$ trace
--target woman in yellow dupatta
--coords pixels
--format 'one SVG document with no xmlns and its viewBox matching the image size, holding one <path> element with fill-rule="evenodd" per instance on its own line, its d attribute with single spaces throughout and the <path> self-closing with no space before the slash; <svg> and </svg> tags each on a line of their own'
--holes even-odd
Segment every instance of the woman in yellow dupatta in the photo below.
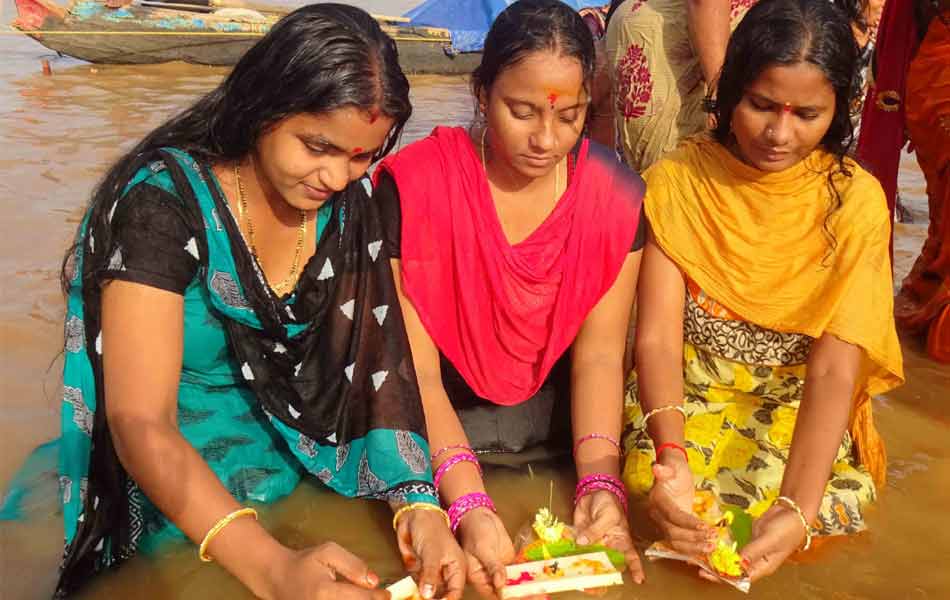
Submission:
<svg viewBox="0 0 950 600">
<path fill-rule="evenodd" d="M 927 181 L 930 223 L 928 237 L 912 270 L 904 281 L 898 298 L 896 315 L 900 326 L 927 335 L 927 352 L 936 360 L 950 364 L 950 1 L 943 0 L 937 5 L 937 13 L 931 20 L 924 40 L 911 64 L 908 74 L 906 96 L 906 124 L 912 142 L 916 148 L 917 159 Z"/>
<path fill-rule="evenodd" d="M 809 545 L 812 535 L 848 534 L 864 528 L 862 506 L 872 500 L 885 475 L 885 451 L 871 421 L 870 397 L 899 385 L 903 379 L 900 349 L 894 326 L 888 245 L 890 225 L 885 199 L 878 181 L 845 156 L 854 134 L 849 115 L 856 48 L 846 16 L 830 3 L 804 0 L 764 0 L 751 9 L 730 40 L 719 87 L 715 139 L 694 138 L 647 171 L 646 211 L 653 230 L 642 263 L 636 348 L 637 370 L 628 388 L 625 481 L 634 494 L 648 494 L 649 511 L 674 549 L 690 554 L 708 554 L 713 548 L 714 530 L 693 515 L 694 501 L 714 498 L 723 504 L 740 506 L 756 518 L 750 543 L 741 550 L 743 568 L 754 580 L 772 572 L 793 552 Z"/>
</svg>

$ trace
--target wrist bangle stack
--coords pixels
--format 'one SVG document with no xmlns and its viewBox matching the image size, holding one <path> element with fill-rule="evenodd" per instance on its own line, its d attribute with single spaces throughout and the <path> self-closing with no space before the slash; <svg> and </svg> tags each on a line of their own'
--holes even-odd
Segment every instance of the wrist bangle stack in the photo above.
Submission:
<svg viewBox="0 0 950 600">
<path fill-rule="evenodd" d="M 453 455 L 444 461 L 436 470 L 434 477 L 434 485 L 438 491 L 443 477 L 451 468 L 462 462 L 468 462 L 475 465 L 480 475 L 483 473 L 479 462 L 476 456 L 471 452 L 463 452 L 458 454 Z"/>
<path fill-rule="evenodd" d="M 431 455 L 431 461 L 434 462 L 441 456 L 447 452 L 453 450 L 464 450 L 474 455 L 474 450 L 469 446 L 465 444 L 455 444 L 453 445 L 448 445 L 441 448 L 437 451 Z"/>
<path fill-rule="evenodd" d="M 626 514 L 628 507 L 628 503 L 626 491 L 624 485 L 620 479 L 612 475 L 599 473 L 586 476 L 579 481 L 575 489 L 574 504 L 576 505 L 581 498 L 595 491 L 600 490 L 607 491 L 614 494 Z"/>
<path fill-rule="evenodd" d="M 679 450 L 683 455 L 688 464 L 689 461 L 687 452 L 684 446 L 674 442 L 666 442 L 656 447 L 655 452 L 655 459 L 658 461 L 662 452 L 666 449 L 672 449 Z"/>
<path fill-rule="evenodd" d="M 417 502 L 415 503 L 408 504 L 398 509 L 394 514 L 392 522 L 393 529 L 397 530 L 400 519 L 407 512 L 415 510 L 422 510 L 435 511 L 441 513 L 445 519 L 447 526 L 450 526 L 450 522 L 448 514 L 440 507 L 433 504 L 422 502 Z"/>
<path fill-rule="evenodd" d="M 590 433 L 579 438 L 575 443 L 573 450 L 573 455 L 576 460 L 577 453 L 580 447 L 586 442 L 594 439 L 598 439 L 606 441 L 613 445 L 617 450 L 618 452 L 622 453 L 621 444 L 617 439 L 608 435 L 599 433 Z"/>
<path fill-rule="evenodd" d="M 451 531 L 455 533 L 459 526 L 462 518 L 471 511 L 477 508 L 487 508 L 493 512 L 496 512 L 496 508 L 488 494 L 477 492 L 463 495 L 454 501 L 449 507 L 447 513 L 449 518 Z"/>
<path fill-rule="evenodd" d="M 258 513 L 252 508 L 242 508 L 233 511 L 219 520 L 207 533 L 204 537 L 199 547 L 199 557 L 202 562 L 212 562 L 213 558 L 207 555 L 207 548 L 211 541 L 228 525 L 234 520 L 243 516 L 253 516 L 257 521 Z"/>
<path fill-rule="evenodd" d="M 792 498 L 785 496 L 780 496 L 774 501 L 794 511 L 800 519 L 805 532 L 805 541 L 800 551 L 807 551 L 810 547 L 812 540 L 812 529 L 801 507 Z"/>
<path fill-rule="evenodd" d="M 681 405 L 666 405 L 652 409 L 645 414 L 642 420 L 644 428 L 650 418 L 659 413 L 669 411 L 677 411 L 683 416 L 684 420 L 687 419 L 687 414 L 685 408 Z"/>
</svg>

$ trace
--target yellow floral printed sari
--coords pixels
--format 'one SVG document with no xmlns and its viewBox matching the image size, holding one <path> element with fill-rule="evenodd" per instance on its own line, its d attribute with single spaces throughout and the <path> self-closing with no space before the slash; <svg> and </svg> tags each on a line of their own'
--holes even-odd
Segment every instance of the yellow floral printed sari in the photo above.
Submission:
<svg viewBox="0 0 950 600">
<path fill-rule="evenodd" d="M 903 383 L 902 359 L 893 319 L 893 294 L 888 248 L 890 227 L 888 211 L 880 184 L 851 160 L 846 161 L 848 173 L 836 173 L 838 160 L 821 149 L 786 171 L 767 174 L 742 163 L 721 145 L 702 135 L 687 141 L 644 174 L 648 186 L 645 208 L 656 243 L 679 268 L 687 282 L 683 324 L 684 340 L 683 372 L 686 413 L 685 437 L 689 463 L 698 489 L 712 491 L 725 503 L 738 505 L 757 517 L 771 505 L 780 489 L 806 377 L 806 366 L 813 341 L 827 333 L 861 348 L 863 357 L 848 431 L 844 434 L 815 526 L 824 535 L 852 533 L 864 527 L 862 506 L 875 499 L 875 486 L 884 484 L 887 453 L 873 423 L 870 398 Z M 645 494 L 652 485 L 653 445 L 644 428 L 635 373 L 629 381 L 625 406 L 625 481 L 633 494 Z M 834 181 L 841 204 L 829 217 L 830 181 Z M 836 241 L 831 247 L 825 226 Z"/>
</svg>

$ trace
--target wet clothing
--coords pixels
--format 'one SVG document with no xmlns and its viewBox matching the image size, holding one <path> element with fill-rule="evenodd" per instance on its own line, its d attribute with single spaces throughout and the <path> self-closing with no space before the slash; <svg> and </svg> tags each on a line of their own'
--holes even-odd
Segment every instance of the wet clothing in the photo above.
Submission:
<svg viewBox="0 0 950 600">
<path fill-rule="evenodd" d="M 114 280 L 130 281 L 184 296 L 184 348 L 178 392 L 178 429 L 238 501 L 270 502 L 289 493 L 308 472 L 339 493 L 354 496 L 436 503 L 421 403 L 389 262 L 382 247 L 382 226 L 367 177 L 335 195 L 317 213 L 318 246 L 291 294 L 279 298 L 270 290 L 209 165 L 180 150 L 168 148 L 145 158 L 119 198 L 86 214 L 79 231 L 68 300 L 60 472 L 63 493 L 66 552 L 57 594 L 69 594 L 97 571 L 183 535 L 153 505 L 117 460 L 104 410 L 100 304 L 102 287 Z"/>
<path fill-rule="evenodd" d="M 873 424 L 870 397 L 888 391 L 903 382 L 902 358 L 894 323 L 888 242 L 891 227 L 880 183 L 849 159 L 844 160 L 848 174 L 838 172 L 838 159 L 820 149 L 786 171 L 767 174 L 745 164 L 715 141 L 701 136 L 687 142 L 648 171 L 646 209 L 657 244 L 681 271 L 686 282 L 683 370 L 686 413 L 686 447 L 697 488 L 716 492 L 725 501 L 760 515 L 778 495 L 806 378 L 807 363 L 813 341 L 828 333 L 859 347 L 863 354 L 849 429 L 843 438 L 821 508 L 818 527 L 822 534 L 848 533 L 864 527 L 861 506 L 871 500 L 887 474 L 884 445 Z M 627 393 L 625 413 L 627 457 L 623 477 L 634 493 L 645 493 L 652 484 L 653 447 L 643 422 L 635 373 Z M 827 222 L 832 180 L 842 203 Z M 836 242 L 832 249 L 824 227 L 828 227 Z"/>
</svg>

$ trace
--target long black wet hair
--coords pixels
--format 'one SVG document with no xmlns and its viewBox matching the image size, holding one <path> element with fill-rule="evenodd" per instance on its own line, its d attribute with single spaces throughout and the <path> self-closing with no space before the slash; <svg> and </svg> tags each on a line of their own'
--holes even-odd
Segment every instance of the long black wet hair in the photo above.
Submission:
<svg viewBox="0 0 950 600">
<path fill-rule="evenodd" d="M 479 116 L 479 100 L 483 93 L 488 92 L 500 74 L 530 54 L 539 51 L 555 51 L 564 56 L 577 59 L 581 64 L 585 90 L 590 94 L 595 68 L 595 53 L 593 37 L 587 25 L 576 11 L 559 0 L 518 0 L 501 12 L 493 23 L 486 37 L 481 62 L 471 75 L 471 84 L 476 106 L 476 116 Z"/>
<path fill-rule="evenodd" d="M 712 134 L 719 143 L 728 146 L 732 140 L 732 117 L 746 90 L 766 68 L 778 65 L 789 66 L 805 62 L 815 65 L 824 74 L 835 93 L 834 117 L 819 145 L 837 158 L 837 167 L 828 172 L 828 183 L 832 199 L 823 227 L 833 252 L 837 242 L 829 226 L 830 218 L 841 205 L 841 197 L 834 180 L 841 176 L 850 177 L 852 173 L 846 161 L 847 154 L 854 141 L 855 133 L 851 117 L 852 98 L 855 92 L 854 82 L 857 75 L 858 51 L 848 15 L 840 8 L 825 0 L 762 0 L 748 11 L 730 38 L 723 67 L 718 81 L 715 108 L 716 126 Z"/>
<path fill-rule="evenodd" d="M 393 149 L 405 124 L 411 116 L 408 82 L 399 65 L 395 42 L 383 32 L 376 20 L 359 8 L 340 4 L 325 3 L 305 6 L 290 13 L 277 22 L 264 37 L 248 50 L 221 84 L 190 107 L 151 132 L 113 165 L 92 193 L 90 225 L 106 217 L 104 208 L 122 193 L 128 182 L 151 154 L 162 147 L 176 147 L 209 164 L 237 161 L 253 152 L 262 134 L 281 120 L 297 114 L 321 114 L 347 107 L 379 112 L 395 120 L 395 124 L 372 161 L 379 160 Z M 64 290 L 68 290 L 75 245 L 66 256 L 61 280 Z"/>
</svg>

